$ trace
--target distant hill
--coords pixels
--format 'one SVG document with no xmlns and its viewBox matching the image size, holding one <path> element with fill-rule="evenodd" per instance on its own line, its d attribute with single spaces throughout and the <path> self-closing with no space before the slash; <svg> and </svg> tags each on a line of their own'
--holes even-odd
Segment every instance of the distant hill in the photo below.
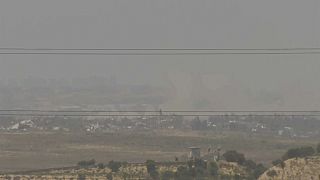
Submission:
<svg viewBox="0 0 320 180">
<path fill-rule="evenodd" d="M 286 179 L 295 180 L 301 180 L 299 179 L 308 180 L 313 180 L 320 179 L 320 157 L 319 155 L 317 156 L 312 156 L 304 158 L 296 158 L 290 159 L 285 161 L 284 164 L 275 166 L 266 171 L 263 175 L 260 176 L 259 180 L 288 180 Z"/>
</svg>

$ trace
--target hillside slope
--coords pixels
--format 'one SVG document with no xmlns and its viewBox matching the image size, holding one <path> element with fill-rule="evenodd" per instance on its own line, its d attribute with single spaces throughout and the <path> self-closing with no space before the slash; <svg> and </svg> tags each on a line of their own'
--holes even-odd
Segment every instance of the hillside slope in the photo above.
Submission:
<svg viewBox="0 0 320 180">
<path fill-rule="evenodd" d="M 301 158 L 297 158 L 286 160 L 283 165 L 285 166 L 278 165 L 271 168 L 262 175 L 260 176 L 259 180 L 279 180 L 288 179 L 292 180 L 309 179 L 314 179 L 312 180 L 320 179 L 320 156 L 310 156 L 312 157 Z"/>
</svg>

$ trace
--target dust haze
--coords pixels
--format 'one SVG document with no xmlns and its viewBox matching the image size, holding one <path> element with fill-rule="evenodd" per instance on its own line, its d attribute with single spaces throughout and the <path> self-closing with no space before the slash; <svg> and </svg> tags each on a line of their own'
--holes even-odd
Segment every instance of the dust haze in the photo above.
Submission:
<svg viewBox="0 0 320 180">
<path fill-rule="evenodd" d="M 42 1 L 38 0 L 22 1 L 3 0 L 0 7 L 0 47 L 49 48 L 252 48 L 315 47 L 319 44 L 319 14 L 314 7 L 319 3 L 315 0 L 301 1 L 297 0 L 275 1 L 204 1 L 200 3 L 192 1 L 172 1 L 166 0 L 157 2 L 140 0 L 136 1 L 84 1 L 80 0 L 60 1 Z M 154 96 L 159 97 L 158 101 L 153 103 L 163 108 L 184 109 L 192 108 L 205 109 L 228 109 L 277 108 L 291 108 L 302 109 L 319 107 L 319 85 L 318 80 L 320 63 L 316 55 L 301 56 L 297 55 L 243 55 L 239 56 L 231 55 L 223 56 L 219 55 L 211 56 L 202 55 L 196 56 L 106 56 L 55 56 L 35 55 L 23 56 L 19 55 L 11 56 L 1 55 L 0 60 L 1 87 L 10 87 L 16 80 L 18 84 L 28 79 L 41 79 L 47 82 L 47 87 L 53 86 L 51 79 L 57 80 L 62 79 L 71 83 L 74 78 L 82 78 L 99 77 L 115 81 L 119 85 L 138 86 L 147 86 L 154 87 Z M 2 97 L 11 96 L 1 92 Z M 136 96 L 133 91 L 127 96 Z M 2 107 L 7 106 L 1 102 Z"/>
</svg>

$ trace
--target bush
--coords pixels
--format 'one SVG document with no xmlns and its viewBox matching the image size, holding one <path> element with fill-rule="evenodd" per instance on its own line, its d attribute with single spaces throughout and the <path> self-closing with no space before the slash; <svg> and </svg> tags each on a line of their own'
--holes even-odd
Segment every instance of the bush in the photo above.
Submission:
<svg viewBox="0 0 320 180">
<path fill-rule="evenodd" d="M 112 173 L 108 173 L 106 176 L 107 180 L 113 180 L 113 176 Z"/>
<path fill-rule="evenodd" d="M 277 172 L 274 170 L 270 170 L 272 171 L 268 171 L 267 174 L 269 177 L 273 177 L 277 176 Z"/>
<path fill-rule="evenodd" d="M 317 146 L 317 150 L 316 148 L 318 154 L 319 152 L 320 154 L 320 142 Z"/>
<path fill-rule="evenodd" d="M 278 165 L 283 161 L 281 159 L 277 159 L 277 160 L 272 161 L 272 165 L 277 166 Z"/>
<path fill-rule="evenodd" d="M 283 170 L 284 169 L 286 165 L 284 161 L 281 161 L 280 166 Z"/>
<path fill-rule="evenodd" d="M 188 168 L 184 166 L 179 166 L 177 169 L 176 173 L 175 174 L 175 179 L 178 180 L 191 180 L 195 178 L 192 177 L 192 173 L 188 170 Z"/>
<path fill-rule="evenodd" d="M 217 176 L 218 174 L 219 167 L 217 163 L 215 162 L 210 162 L 208 167 L 208 171 L 211 176 Z"/>
<path fill-rule="evenodd" d="M 93 158 L 92 160 L 86 161 L 81 161 L 77 163 L 78 166 L 83 167 L 87 167 L 94 166 L 96 162 L 95 161 Z"/>
<path fill-rule="evenodd" d="M 220 179 L 223 180 L 232 180 L 233 178 L 233 176 L 232 175 L 224 174 L 220 176 Z"/>
<path fill-rule="evenodd" d="M 165 171 L 161 173 L 161 180 L 170 180 L 174 179 L 174 172 L 170 171 Z"/>
<path fill-rule="evenodd" d="M 224 157 L 226 161 L 231 162 L 235 162 L 241 165 L 245 162 L 245 156 L 243 154 L 239 153 L 236 151 L 228 151 L 224 153 L 223 156 Z"/>
<path fill-rule="evenodd" d="M 149 174 L 155 171 L 156 171 L 156 165 L 155 161 L 151 160 L 148 160 L 146 161 L 147 171 Z"/>
<path fill-rule="evenodd" d="M 87 177 L 83 174 L 79 174 L 77 179 L 80 180 L 85 180 L 86 178 Z"/>
<path fill-rule="evenodd" d="M 200 159 L 196 159 L 194 162 L 194 166 L 197 168 L 206 169 L 207 168 L 207 164 L 204 160 Z"/>
<path fill-rule="evenodd" d="M 148 174 L 154 179 L 156 179 L 158 176 L 159 175 L 156 168 L 156 164 L 155 161 L 151 160 L 147 160 L 146 162 L 147 170 Z"/>
<path fill-rule="evenodd" d="M 304 157 L 313 155 L 314 153 L 315 155 L 315 151 L 313 147 L 309 146 L 305 147 L 303 147 L 297 148 L 289 149 L 285 155 L 284 155 L 282 159 L 285 160 L 292 158 Z"/>
<path fill-rule="evenodd" d="M 105 167 L 106 166 L 102 163 L 100 163 L 96 166 L 100 169 L 104 169 Z"/>
<path fill-rule="evenodd" d="M 254 177 L 257 178 L 264 173 L 264 172 L 268 169 L 261 164 L 258 164 L 253 173 Z"/>
<path fill-rule="evenodd" d="M 250 160 L 245 160 L 244 165 L 245 166 L 248 168 L 246 169 L 253 170 L 257 167 L 257 165 L 254 161 Z"/>
<path fill-rule="evenodd" d="M 110 168 L 112 172 L 118 172 L 121 166 L 121 162 L 117 162 L 112 160 L 112 162 L 111 160 L 108 164 L 108 168 Z"/>
</svg>

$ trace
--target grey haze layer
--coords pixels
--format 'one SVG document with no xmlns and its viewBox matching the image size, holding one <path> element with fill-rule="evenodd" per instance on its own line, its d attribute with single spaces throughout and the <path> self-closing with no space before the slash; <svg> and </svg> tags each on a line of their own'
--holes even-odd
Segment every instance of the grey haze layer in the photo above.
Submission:
<svg viewBox="0 0 320 180">
<path fill-rule="evenodd" d="M 0 5 L 0 47 L 49 48 L 273 48 L 320 47 L 320 17 L 318 0 L 270 0 L 266 1 L 248 0 L 232 0 L 228 1 L 204 0 L 200 1 L 188 0 L 163 0 L 159 1 L 147 0 L 95 0 L 91 1 L 83 0 L 30 0 L 26 1 L 18 0 L 1 0 Z M 57 78 L 71 79 L 79 77 L 98 76 L 114 76 L 119 84 L 145 84 L 169 89 L 170 102 L 164 103 L 171 108 L 192 108 L 196 106 L 203 108 L 240 108 L 244 109 L 254 107 L 271 108 L 278 107 L 291 109 L 296 108 L 306 109 L 319 107 L 320 98 L 319 71 L 320 64 L 319 55 L 242 55 L 156 56 L 98 56 L 0 55 L 0 75 L 2 82 L 11 79 L 22 79 L 26 77 Z"/>
</svg>

